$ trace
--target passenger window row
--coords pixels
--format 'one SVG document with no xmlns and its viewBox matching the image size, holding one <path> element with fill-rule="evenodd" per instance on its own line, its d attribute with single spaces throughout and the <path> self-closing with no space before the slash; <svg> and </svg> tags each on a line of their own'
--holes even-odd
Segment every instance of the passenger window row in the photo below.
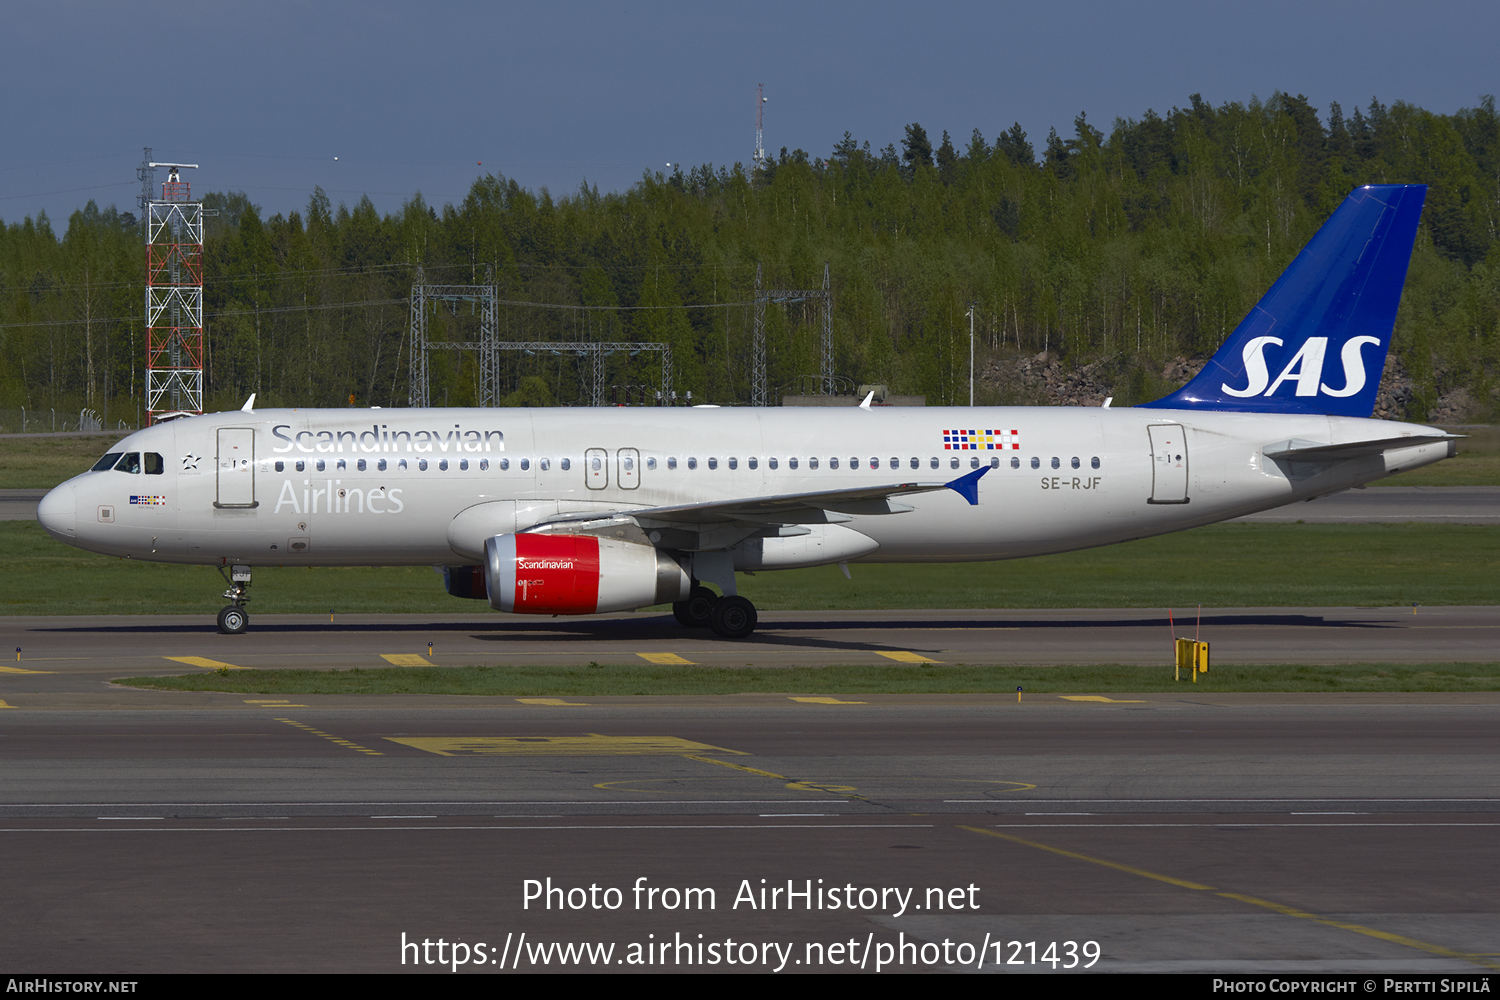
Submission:
<svg viewBox="0 0 1500 1000">
<path fill-rule="evenodd" d="M 99 461 L 94 470 L 114 468 L 120 471 L 140 472 L 140 453 L 111 453 Z M 292 463 L 296 472 L 348 471 L 348 460 L 298 459 Z M 367 471 L 372 461 L 375 471 L 410 471 L 409 459 L 353 459 L 355 471 Z M 145 470 L 147 474 L 160 474 L 164 468 L 161 455 L 146 453 Z M 551 471 L 552 459 L 539 458 L 537 464 L 538 471 Z M 864 467 L 861 458 L 849 457 L 847 466 L 851 471 Z M 428 471 L 429 459 L 413 459 L 416 471 Z M 450 471 L 449 459 L 438 459 L 435 463 L 437 471 Z M 664 463 L 669 471 L 679 469 L 677 457 L 669 456 Z M 531 458 L 522 458 L 517 461 L 520 471 L 531 471 Z M 841 463 L 840 457 L 830 457 L 827 461 L 829 470 L 839 470 Z M 510 458 L 500 458 L 497 463 L 499 471 L 509 471 L 511 464 Z M 470 471 L 470 459 L 457 459 L 457 471 Z M 740 460 L 735 456 L 725 460 L 728 470 L 738 470 Z M 882 465 L 881 459 L 872 456 L 868 461 L 869 470 L 879 470 Z M 1042 469 L 1042 457 L 1032 456 L 1029 460 L 1030 469 Z M 558 460 L 560 471 L 571 471 L 571 460 L 565 457 Z M 799 457 L 786 458 L 787 469 L 799 470 Z M 489 471 L 491 461 L 486 458 L 477 460 L 478 471 Z M 287 472 L 287 460 L 274 460 L 275 472 Z M 769 470 L 780 469 L 780 458 L 771 457 L 766 460 Z M 685 466 L 691 471 L 699 468 L 697 457 L 687 457 Z M 750 457 L 745 461 L 749 470 L 759 469 L 759 457 Z M 1012 469 L 1021 469 L 1023 460 L 1018 456 L 1011 456 L 1009 464 Z M 707 469 L 717 470 L 720 464 L 717 456 L 706 459 Z M 896 456 L 888 460 L 889 470 L 899 470 L 902 462 Z M 809 471 L 821 466 L 818 456 L 806 459 Z M 958 470 L 962 463 L 956 455 L 949 458 L 949 469 Z M 657 469 L 657 459 L 649 456 L 644 462 L 648 471 Z M 975 455 L 970 457 L 969 468 L 975 470 L 981 467 L 981 459 Z M 1048 461 L 1051 469 L 1060 469 L 1062 460 L 1055 455 Z M 1069 459 L 1070 469 L 1081 469 L 1081 458 L 1074 456 Z M 941 459 L 933 457 L 929 459 L 930 470 L 941 469 Z M 992 468 L 1001 468 L 1000 456 L 992 456 L 987 463 Z M 909 459 L 909 469 L 920 470 L 920 458 L 913 457 Z M 1098 470 L 1101 466 L 1100 457 L 1094 456 L 1089 460 L 1091 469 Z M 601 460 L 593 459 L 594 472 L 600 471 Z M 625 458 L 627 472 L 633 468 L 633 460 Z"/>
</svg>

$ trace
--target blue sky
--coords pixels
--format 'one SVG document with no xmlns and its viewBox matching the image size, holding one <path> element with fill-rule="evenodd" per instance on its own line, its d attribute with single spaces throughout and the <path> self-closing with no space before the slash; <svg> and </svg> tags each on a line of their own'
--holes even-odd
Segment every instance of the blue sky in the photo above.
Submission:
<svg viewBox="0 0 1500 1000">
<path fill-rule="evenodd" d="M 907 122 L 921 122 L 935 142 L 946 128 L 961 147 L 977 126 L 988 140 L 1018 120 L 1039 149 L 1051 127 L 1068 136 L 1079 110 L 1105 131 L 1114 119 L 1185 104 L 1195 91 L 1214 104 L 1268 97 L 1277 90 L 1305 94 L 1321 114 L 1335 100 L 1348 112 L 1376 96 L 1450 114 L 1500 90 L 1500 3 L 1478 3 L 1159 2 L 1155 3 L 630 3 L 210 3 L 63 3 L 7 6 L 0 42 L 4 145 L 0 147 L 0 219 L 11 223 L 45 208 L 58 230 L 89 199 L 134 211 L 141 148 L 150 145 L 158 158 L 198 162 L 193 191 L 243 190 L 270 215 L 304 207 L 315 184 L 350 205 L 367 193 L 382 212 L 393 212 L 419 189 L 431 203 L 457 202 L 478 174 L 497 171 L 529 187 L 571 194 L 585 179 L 602 191 L 621 190 L 669 162 L 748 163 L 754 144 L 754 86 L 765 83 L 767 149 L 800 148 L 825 157 L 846 129 L 878 148 L 900 140 Z"/>
</svg>

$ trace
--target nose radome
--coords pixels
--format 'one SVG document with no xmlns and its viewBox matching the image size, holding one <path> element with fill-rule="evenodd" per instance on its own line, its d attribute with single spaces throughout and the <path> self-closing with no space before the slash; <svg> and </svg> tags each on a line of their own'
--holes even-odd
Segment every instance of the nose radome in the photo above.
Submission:
<svg viewBox="0 0 1500 1000">
<path fill-rule="evenodd" d="M 40 501 L 37 511 L 37 519 L 44 529 L 56 539 L 72 544 L 76 537 L 76 502 L 74 488 L 71 484 L 65 484 L 52 490 Z"/>
</svg>

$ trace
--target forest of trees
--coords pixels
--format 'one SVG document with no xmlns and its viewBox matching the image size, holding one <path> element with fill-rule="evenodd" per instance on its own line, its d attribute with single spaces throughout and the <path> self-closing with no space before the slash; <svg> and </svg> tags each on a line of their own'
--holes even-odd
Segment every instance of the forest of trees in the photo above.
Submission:
<svg viewBox="0 0 1500 1000">
<path fill-rule="evenodd" d="M 1052 352 L 1068 364 L 1114 359 L 1121 405 L 1161 393 L 1161 367 L 1173 358 L 1209 355 L 1349 191 L 1360 183 L 1426 183 L 1430 188 L 1397 326 L 1394 352 L 1417 386 L 1408 417 L 1421 420 L 1439 395 L 1463 386 L 1492 417 L 1500 363 L 1500 123 L 1492 97 L 1450 116 L 1377 100 L 1347 115 L 1333 102 L 1321 116 L 1305 97 L 1277 96 L 1213 107 L 1193 95 L 1187 107 L 1115 122 L 1107 135 L 1079 114 L 1071 133 L 1036 143 L 1016 124 L 994 138 L 931 136 L 917 123 L 879 151 L 847 134 L 823 157 L 784 149 L 753 173 L 738 165 L 649 174 L 625 193 L 529 191 L 498 175 L 481 176 L 460 204 L 429 207 L 419 195 L 385 217 L 368 200 L 336 207 L 317 189 L 303 211 L 266 218 L 242 193 L 211 194 L 205 248 L 208 409 L 236 407 L 253 391 L 260 405 L 405 405 L 408 395 L 409 293 L 419 264 L 428 282 L 481 283 L 490 268 L 499 289 L 502 340 L 666 341 L 673 346 L 675 388 L 701 402 L 748 403 L 755 271 L 761 265 L 766 288 L 818 288 L 828 261 L 834 294 L 835 372 L 849 383 L 880 383 L 938 404 L 967 401 L 969 305 L 983 354 Z M 0 408 L 92 409 L 133 424 L 142 406 L 144 250 L 135 215 L 89 204 L 58 234 L 44 214 L 0 227 Z M 820 318 L 813 302 L 767 309 L 768 364 L 773 395 L 814 391 Z M 587 399 L 588 360 L 565 351 L 505 356 L 502 389 L 509 405 L 575 405 Z M 461 351 L 433 354 L 430 395 L 436 405 L 472 405 L 477 395 L 477 360 Z M 609 401 L 649 401 L 660 379 L 658 357 L 620 352 L 606 359 Z M 478 323 L 467 302 L 434 311 L 428 336 L 470 340 Z"/>
</svg>

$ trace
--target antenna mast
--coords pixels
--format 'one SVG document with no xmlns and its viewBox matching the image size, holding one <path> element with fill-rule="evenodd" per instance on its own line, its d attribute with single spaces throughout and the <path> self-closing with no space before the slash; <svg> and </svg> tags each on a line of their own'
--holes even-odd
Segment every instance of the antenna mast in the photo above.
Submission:
<svg viewBox="0 0 1500 1000">
<path fill-rule="evenodd" d="M 753 167 L 757 169 L 763 165 L 765 157 L 763 145 L 763 106 L 765 102 L 763 95 L 763 84 L 758 84 L 756 100 L 756 125 L 755 148 L 753 155 Z"/>
</svg>

